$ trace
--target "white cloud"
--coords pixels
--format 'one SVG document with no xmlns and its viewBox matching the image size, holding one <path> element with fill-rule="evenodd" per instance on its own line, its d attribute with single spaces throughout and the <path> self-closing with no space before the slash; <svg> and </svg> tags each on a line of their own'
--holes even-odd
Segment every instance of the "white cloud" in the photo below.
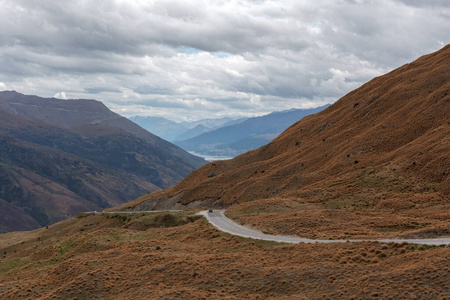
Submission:
<svg viewBox="0 0 450 300">
<path fill-rule="evenodd" d="M 57 93 L 53 96 L 54 98 L 63 99 L 68 99 L 65 92 L 60 92 L 58 93 Z"/>
<path fill-rule="evenodd" d="M 0 89 L 11 88 L 23 93 L 63 97 L 62 91 L 73 98 L 94 98 L 102 101 L 111 108 L 128 116 L 136 114 L 155 114 L 179 119 L 221 116 L 225 114 L 254 115 L 296 107 L 310 107 L 333 101 L 375 76 L 382 74 L 427 53 L 437 50 L 450 41 L 447 32 L 450 27 L 450 3 L 446 1 L 429 1 L 426 5 L 419 1 L 382 0 L 302 1 L 200 0 L 184 1 L 178 0 L 76 1 L 66 2 L 23 0 L 2 0 L 0 4 L 0 80 Z"/>
</svg>

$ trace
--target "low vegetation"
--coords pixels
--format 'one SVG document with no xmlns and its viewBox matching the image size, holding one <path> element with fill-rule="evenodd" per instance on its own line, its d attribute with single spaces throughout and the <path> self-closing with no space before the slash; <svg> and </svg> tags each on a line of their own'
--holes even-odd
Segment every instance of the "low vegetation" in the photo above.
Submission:
<svg viewBox="0 0 450 300">
<path fill-rule="evenodd" d="M 24 234 L 18 233 L 13 243 L 0 239 L 0 298 L 109 298 L 196 299 L 200 298 L 217 299 L 251 299 L 266 298 L 289 299 L 364 298 L 407 298 L 434 299 L 448 296 L 450 277 L 450 248 L 443 247 L 371 242 L 332 244 L 300 244 L 294 245 L 240 238 L 216 230 L 201 217 L 195 215 L 195 211 L 179 213 L 100 214 L 81 214 L 76 217 L 42 229 Z"/>
</svg>

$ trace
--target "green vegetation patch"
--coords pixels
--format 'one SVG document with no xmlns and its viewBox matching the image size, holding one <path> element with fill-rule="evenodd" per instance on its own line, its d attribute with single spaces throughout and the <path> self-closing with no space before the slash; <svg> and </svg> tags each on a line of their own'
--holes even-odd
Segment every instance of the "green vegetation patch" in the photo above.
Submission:
<svg viewBox="0 0 450 300">
<path fill-rule="evenodd" d="M 70 240 L 59 244 L 60 251 L 59 256 L 60 257 L 64 256 L 71 248 L 74 241 Z"/>
<path fill-rule="evenodd" d="M 118 234 L 114 233 L 110 233 L 109 235 L 111 239 L 111 240 L 115 241 L 119 241 L 120 238 Z"/>
<path fill-rule="evenodd" d="M 29 262 L 28 260 L 18 259 L 14 259 L 12 260 L 0 261 L 0 274 L 3 274 L 8 272 L 19 268 L 28 264 Z"/>
<path fill-rule="evenodd" d="M 139 222 L 149 228 L 165 228 L 181 226 L 195 221 L 201 218 L 201 216 L 193 215 L 188 215 L 180 213 L 153 213 L 149 214 L 141 214 L 131 217 L 128 222 L 129 226 L 127 227 L 131 227 L 132 223 Z"/>
<path fill-rule="evenodd" d="M 196 215 L 191 212 L 162 212 L 156 213 L 150 212 L 132 213 L 123 213 L 117 212 L 119 213 L 108 214 L 110 213 L 98 214 L 103 218 L 114 220 L 116 221 L 107 227 L 120 227 L 140 231 L 150 228 L 167 228 L 180 226 L 197 221 L 202 217 L 197 215 Z"/>
</svg>

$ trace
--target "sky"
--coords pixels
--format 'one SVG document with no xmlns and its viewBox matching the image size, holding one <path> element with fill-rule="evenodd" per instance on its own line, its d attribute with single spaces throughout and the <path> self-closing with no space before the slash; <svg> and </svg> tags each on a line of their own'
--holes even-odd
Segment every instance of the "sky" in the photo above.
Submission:
<svg viewBox="0 0 450 300">
<path fill-rule="evenodd" d="M 124 116 L 162 116 L 176 121 L 239 116 L 255 116 L 293 108 L 311 108 L 334 102 L 347 93 L 373 78 L 386 73 L 421 56 L 438 50 L 450 42 L 450 1 L 444 0 L 333 0 L 272 0 L 163 0 L 0 0 L 0 90 L 15 90 L 20 93 L 65 99 L 98 99 L 114 111 Z"/>
</svg>

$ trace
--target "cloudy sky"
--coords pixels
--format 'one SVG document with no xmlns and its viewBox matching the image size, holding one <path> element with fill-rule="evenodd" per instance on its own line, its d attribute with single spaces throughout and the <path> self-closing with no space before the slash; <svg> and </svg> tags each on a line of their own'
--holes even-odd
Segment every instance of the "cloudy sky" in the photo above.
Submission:
<svg viewBox="0 0 450 300">
<path fill-rule="evenodd" d="M 442 0 L 390 0 L 280 0 L 274 1 L 252 0 L 62 0 L 0 0 L 0 90 L 10 90 L 47 97 L 99 99 L 114 111 L 126 116 L 143 115 L 163 116 L 175 120 L 193 120 L 205 118 L 241 115 L 253 116 L 293 108 L 309 108 L 333 102 L 375 76 L 381 75 L 422 55 L 438 50 L 450 41 L 450 1 Z"/>
</svg>

